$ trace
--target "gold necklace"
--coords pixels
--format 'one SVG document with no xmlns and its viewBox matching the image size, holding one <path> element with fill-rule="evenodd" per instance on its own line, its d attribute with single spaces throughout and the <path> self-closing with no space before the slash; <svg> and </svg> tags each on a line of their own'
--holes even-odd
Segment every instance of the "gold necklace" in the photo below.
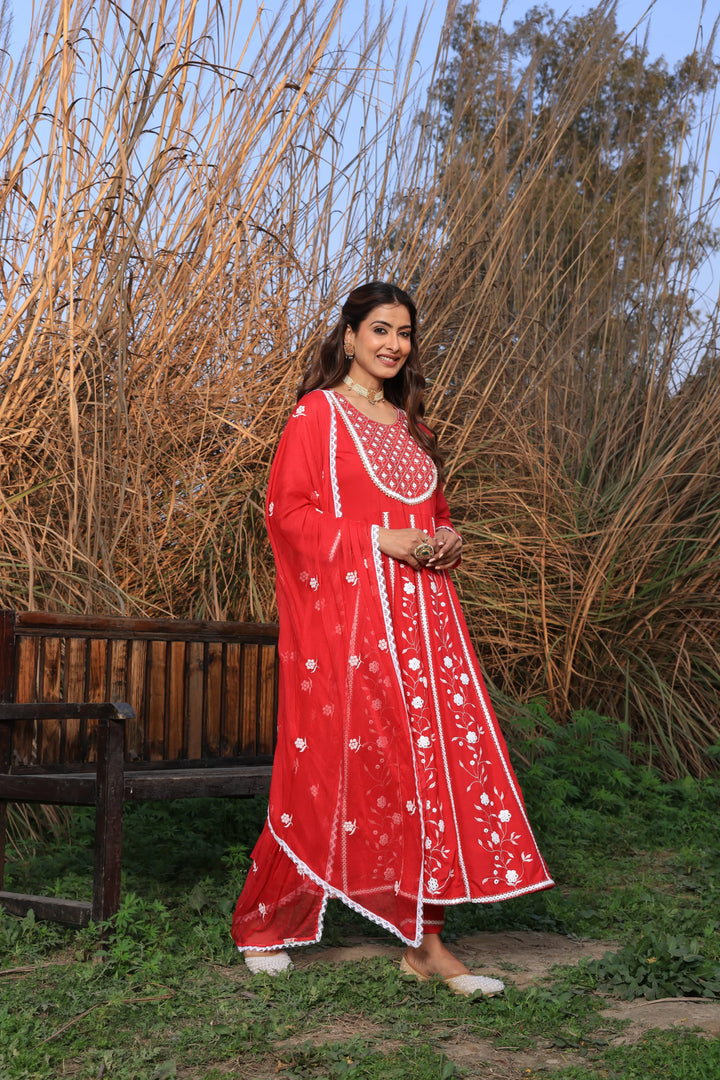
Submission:
<svg viewBox="0 0 720 1080">
<path fill-rule="evenodd" d="M 369 401 L 370 404 L 377 404 L 384 400 L 384 390 L 372 391 L 355 382 L 347 373 L 343 378 L 343 382 L 351 389 Z"/>
</svg>

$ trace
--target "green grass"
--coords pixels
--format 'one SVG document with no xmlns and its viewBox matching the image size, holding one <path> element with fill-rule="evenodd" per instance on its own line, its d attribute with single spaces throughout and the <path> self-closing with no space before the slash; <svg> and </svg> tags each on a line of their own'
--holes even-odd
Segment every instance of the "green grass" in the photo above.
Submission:
<svg viewBox="0 0 720 1080">
<path fill-rule="evenodd" d="M 612 997 L 717 994 L 720 989 L 720 859 L 714 841 L 720 785 L 716 779 L 667 783 L 643 765 L 634 764 L 619 746 L 623 736 L 601 719 L 582 714 L 566 732 L 549 728 L 540 754 L 533 752 L 521 773 L 529 811 L 559 888 L 500 905 L 450 908 L 447 924 L 448 939 L 483 930 L 538 930 L 618 941 L 621 945 L 601 961 L 556 970 L 549 980 L 521 991 L 511 984 L 503 997 L 477 1001 L 451 996 L 442 985 L 412 983 L 387 959 L 340 965 L 318 961 L 288 978 L 249 977 L 228 935 L 230 917 L 265 810 L 263 800 L 210 800 L 126 806 L 123 903 L 110 933 L 102 940 L 96 927 L 78 930 L 0 914 L 0 1076 L 5 1080 L 71 1076 L 81 1080 L 163 1080 L 167 1078 L 330 1078 L 440 1080 L 476 1075 L 466 1059 L 453 1060 L 456 1039 L 512 1053 L 533 1053 L 547 1047 L 568 1065 L 541 1070 L 559 1080 L 594 1079 L 691 1080 L 719 1075 L 719 1042 L 684 1032 L 653 1032 L 631 1047 L 609 1045 L 620 1025 L 599 1014 Z M 88 898 L 90 889 L 92 813 L 76 811 L 71 835 L 48 840 L 9 865 L 10 888 Z M 330 946 L 363 935 L 382 940 L 383 935 L 338 903 L 329 904 L 324 942 Z"/>
</svg>

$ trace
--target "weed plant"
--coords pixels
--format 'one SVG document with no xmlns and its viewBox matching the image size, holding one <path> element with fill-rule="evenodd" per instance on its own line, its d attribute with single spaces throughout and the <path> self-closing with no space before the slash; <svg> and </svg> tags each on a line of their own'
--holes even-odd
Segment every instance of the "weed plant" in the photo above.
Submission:
<svg viewBox="0 0 720 1080">
<path fill-rule="evenodd" d="M 552 724 L 541 703 L 534 704 L 534 718 L 544 731 L 543 741 L 517 745 L 515 756 L 529 811 L 558 887 L 508 904 L 451 907 L 446 925 L 449 938 L 483 930 L 542 930 L 608 940 L 608 954 L 598 963 L 558 969 L 550 980 L 519 992 L 506 972 L 507 994 L 478 1002 L 450 996 L 442 985 L 410 983 L 384 958 L 340 965 L 323 962 L 321 950 L 310 968 L 275 979 L 248 976 L 228 935 L 232 913 L 266 809 L 263 798 L 128 804 L 125 815 L 123 905 L 106 935 L 93 925 L 81 931 L 0 914 L 0 1025 L 0 1074 L 8 1080 L 28 1080 L 67 1075 L 93 1080 L 102 1072 L 122 1080 L 159 1080 L 161 1076 L 258 1078 L 285 1077 L 439 1080 L 469 1075 L 467 1059 L 453 1060 L 454 1038 L 529 1053 L 545 1046 L 575 1062 L 556 1077 L 668 1080 L 715 1076 L 717 1043 L 683 1033 L 651 1035 L 639 1046 L 608 1046 L 619 1026 L 598 1014 L 611 997 L 716 994 L 720 955 L 720 858 L 712 841 L 720 791 L 717 779 L 669 781 L 627 753 L 626 734 L 612 721 L 580 713 L 568 727 Z M 30 892 L 51 884 L 59 894 L 87 898 L 90 889 L 92 813 L 82 808 L 74 812 L 70 836 L 49 836 L 33 857 L 10 862 L 10 886 Z M 343 944 L 361 938 L 398 944 L 337 902 L 328 906 L 324 945 Z"/>
</svg>

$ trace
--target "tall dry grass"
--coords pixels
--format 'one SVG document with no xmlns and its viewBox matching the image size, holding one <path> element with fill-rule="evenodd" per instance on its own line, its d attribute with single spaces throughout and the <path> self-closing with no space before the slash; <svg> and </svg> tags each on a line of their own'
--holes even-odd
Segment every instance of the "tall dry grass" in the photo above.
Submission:
<svg viewBox="0 0 720 1080">
<path fill-rule="evenodd" d="M 493 153 L 480 157 L 456 135 L 473 125 L 468 102 L 459 94 L 447 138 L 439 140 L 440 104 L 416 96 L 413 43 L 399 62 L 382 19 L 359 26 L 351 40 L 345 3 L 286 3 L 271 27 L 252 28 L 256 7 L 133 0 L 124 13 L 107 0 L 46 4 L 29 50 L 14 71 L 3 67 L 0 156 L 4 315 L 0 327 L 0 603 L 9 606 L 262 619 L 273 618 L 273 572 L 262 524 L 263 493 L 272 452 L 308 356 L 352 284 L 376 275 L 411 284 L 423 313 L 424 350 L 432 386 L 429 404 L 447 454 L 450 498 L 468 542 L 460 586 L 485 667 L 500 691 L 519 702 L 543 693 L 558 717 L 583 704 L 626 718 L 657 750 L 668 771 L 707 768 L 707 746 L 718 741 L 720 371 L 715 354 L 716 310 L 694 329 L 688 300 L 715 193 L 708 185 L 693 214 L 668 214 L 669 227 L 683 229 L 684 260 L 645 250 L 631 294 L 622 266 L 607 258 L 608 238 L 622 239 L 627 205 L 637 205 L 637 174 L 628 168 L 618 189 L 578 203 L 573 194 L 593 170 L 592 156 L 560 162 L 556 149 L 619 55 L 601 5 L 586 47 L 569 68 L 543 126 L 530 111 L 519 135 L 506 122 L 523 90 L 498 56 Z M 701 161 L 703 146 L 689 147 L 691 101 L 677 102 L 678 120 L 688 119 L 684 152 Z M 447 65 L 452 7 L 438 54 L 437 76 Z M 670 190 L 680 197 L 681 156 L 670 167 Z M 701 107 L 717 115 L 710 88 Z"/>
</svg>

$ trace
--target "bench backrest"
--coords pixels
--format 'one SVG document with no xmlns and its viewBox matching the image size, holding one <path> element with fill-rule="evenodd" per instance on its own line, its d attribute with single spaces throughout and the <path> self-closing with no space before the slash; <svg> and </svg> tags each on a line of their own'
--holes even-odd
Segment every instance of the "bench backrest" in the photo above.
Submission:
<svg viewBox="0 0 720 1080">
<path fill-rule="evenodd" d="M 61 614 L 0 612 L 0 697 L 17 702 L 52 701 L 125 701 L 134 707 L 137 719 L 126 724 L 125 758 L 132 765 L 192 762 L 227 764 L 231 761 L 270 760 L 274 749 L 277 706 L 277 629 L 276 625 L 159 619 L 82 616 Z M 14 766 L 55 765 L 69 767 L 94 761 L 95 752 L 94 723 L 77 719 L 65 722 L 29 721 L 14 724 L 11 760 Z"/>
</svg>

